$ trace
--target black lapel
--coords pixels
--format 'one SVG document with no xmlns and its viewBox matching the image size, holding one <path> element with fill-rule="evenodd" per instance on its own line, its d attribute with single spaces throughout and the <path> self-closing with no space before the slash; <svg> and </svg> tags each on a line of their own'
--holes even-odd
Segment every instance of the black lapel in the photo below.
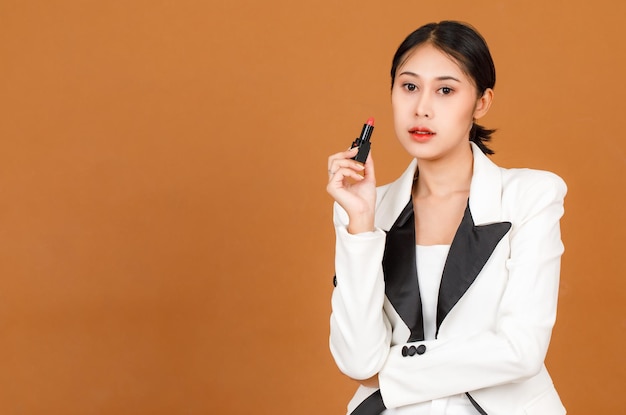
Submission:
<svg viewBox="0 0 626 415">
<path fill-rule="evenodd" d="M 479 226 L 475 226 L 468 204 L 463 218 L 454 238 L 445 264 L 439 292 L 437 315 L 437 334 L 441 324 L 449 312 L 469 288 L 476 278 L 492 254 L 498 244 L 511 227 L 511 222 L 502 222 Z"/>
<path fill-rule="evenodd" d="M 386 235 L 386 244 L 382 263 L 385 282 L 385 294 L 398 314 L 411 331 L 409 342 L 424 340 L 424 334 L 422 308 L 417 277 L 416 262 L 415 229 L 412 198 L 408 203 Z"/>
<path fill-rule="evenodd" d="M 382 413 L 386 408 L 384 404 L 380 390 L 378 390 L 360 403 L 350 415 L 378 415 Z"/>
</svg>

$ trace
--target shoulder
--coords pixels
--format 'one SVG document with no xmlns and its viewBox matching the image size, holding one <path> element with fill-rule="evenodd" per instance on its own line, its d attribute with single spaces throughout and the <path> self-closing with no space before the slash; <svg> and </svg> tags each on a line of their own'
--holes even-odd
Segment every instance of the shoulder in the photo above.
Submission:
<svg viewBox="0 0 626 415">
<path fill-rule="evenodd" d="M 564 197 L 567 191 L 567 187 L 565 182 L 561 177 L 554 173 L 548 171 L 525 168 L 513 168 L 515 169 L 501 168 L 502 177 L 503 193 L 509 192 L 523 193 L 532 192 L 553 192 Z"/>
<path fill-rule="evenodd" d="M 554 173 L 548 171 L 523 168 L 519 168 L 511 169 L 501 168 L 502 178 L 502 197 L 503 205 L 508 206 L 514 211 L 519 213 L 524 212 L 529 213 L 540 210 L 550 205 L 558 205 L 562 206 L 567 192 L 567 186 L 564 180 Z"/>
</svg>

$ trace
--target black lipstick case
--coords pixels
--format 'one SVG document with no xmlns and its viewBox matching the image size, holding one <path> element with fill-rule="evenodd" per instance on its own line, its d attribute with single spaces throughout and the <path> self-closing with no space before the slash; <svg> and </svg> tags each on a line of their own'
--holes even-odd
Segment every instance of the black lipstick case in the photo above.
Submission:
<svg viewBox="0 0 626 415">
<path fill-rule="evenodd" d="M 361 163 L 365 163 L 371 147 L 370 139 L 374 128 L 375 127 L 369 124 L 364 124 L 360 137 L 356 138 L 352 144 L 351 149 L 358 146 L 358 151 L 355 157 L 352 158 L 352 159 Z"/>
</svg>

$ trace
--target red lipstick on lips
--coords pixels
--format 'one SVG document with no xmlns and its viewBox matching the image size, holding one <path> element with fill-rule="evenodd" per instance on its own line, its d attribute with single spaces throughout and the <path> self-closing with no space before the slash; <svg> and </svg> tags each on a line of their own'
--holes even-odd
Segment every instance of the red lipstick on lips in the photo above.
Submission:
<svg viewBox="0 0 626 415">
<path fill-rule="evenodd" d="M 412 128 L 409 132 L 414 140 L 418 142 L 426 142 L 430 140 L 436 133 L 429 129 L 425 127 L 417 126 L 419 127 Z"/>
</svg>

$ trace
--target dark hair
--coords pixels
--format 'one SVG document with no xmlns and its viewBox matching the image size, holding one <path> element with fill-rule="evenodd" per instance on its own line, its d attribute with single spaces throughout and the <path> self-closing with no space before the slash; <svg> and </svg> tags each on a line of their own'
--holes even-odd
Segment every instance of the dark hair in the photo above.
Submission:
<svg viewBox="0 0 626 415">
<path fill-rule="evenodd" d="M 396 72 L 399 66 L 403 64 L 415 48 L 423 44 L 428 43 L 455 59 L 463 72 L 467 74 L 475 83 L 479 98 L 489 88 L 494 88 L 496 76 L 494 63 L 485 40 L 474 28 L 467 24 L 455 21 L 444 21 L 437 23 L 429 23 L 419 28 L 408 36 L 398 48 L 393 58 L 391 70 L 391 87 L 394 85 Z M 470 139 L 486 154 L 495 154 L 486 144 L 491 140 L 491 136 L 495 131 L 483 127 L 474 123 L 470 131 Z"/>
</svg>

